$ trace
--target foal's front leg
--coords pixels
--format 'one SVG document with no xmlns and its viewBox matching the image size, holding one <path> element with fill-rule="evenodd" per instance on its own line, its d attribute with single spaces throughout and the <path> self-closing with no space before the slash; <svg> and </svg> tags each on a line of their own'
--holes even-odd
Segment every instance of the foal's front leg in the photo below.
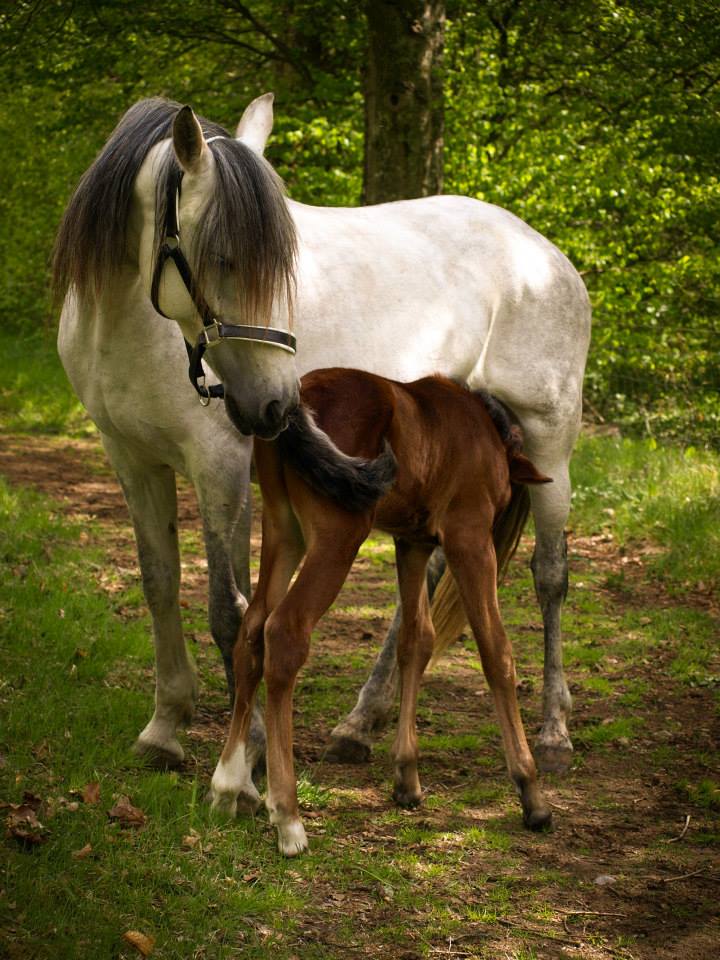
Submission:
<svg viewBox="0 0 720 960">
<path fill-rule="evenodd" d="M 294 856 L 307 849 L 307 838 L 299 814 L 293 756 L 292 697 L 298 671 L 307 658 L 312 629 L 340 591 L 360 545 L 369 531 L 371 523 L 352 519 L 344 525 L 328 526 L 322 535 L 314 534 L 309 551 L 298 576 L 285 599 L 266 621 L 265 634 L 266 727 L 267 745 L 267 807 L 271 822 L 277 827 L 279 851 L 287 856 Z M 328 512 L 334 508 L 326 504 L 323 508 Z"/>
<path fill-rule="evenodd" d="M 234 817 L 238 809 L 254 812 L 261 800 L 252 779 L 252 771 L 257 751 L 252 728 L 256 692 L 263 675 L 264 651 L 264 630 L 268 615 L 281 601 L 304 550 L 302 536 L 293 517 L 287 514 L 280 522 L 273 521 L 267 510 L 263 516 L 263 535 L 259 581 L 255 594 L 245 615 L 233 654 L 235 683 L 233 713 L 227 741 L 213 776 L 209 796 L 213 808 Z"/>
<path fill-rule="evenodd" d="M 400 675 L 401 701 L 397 734 L 392 751 L 395 764 L 393 797 L 400 806 L 409 808 L 419 805 L 422 793 L 418 772 L 418 752 L 416 726 L 416 710 L 421 678 L 432 653 L 434 636 L 425 578 L 425 572 L 432 548 L 395 540 L 396 557 L 402 613 L 402 620 L 398 635 L 397 658 Z"/>
</svg>

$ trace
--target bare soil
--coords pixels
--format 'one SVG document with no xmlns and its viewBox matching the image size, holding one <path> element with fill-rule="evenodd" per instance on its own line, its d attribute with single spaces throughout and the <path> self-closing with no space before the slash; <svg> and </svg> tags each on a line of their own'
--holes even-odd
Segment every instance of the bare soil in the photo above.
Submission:
<svg viewBox="0 0 720 960">
<path fill-rule="evenodd" d="M 297 944 L 326 944 L 329 957 L 341 946 L 343 954 L 411 960 L 422 954 L 415 932 L 429 897 L 442 900 L 462 917 L 468 906 L 468 886 L 487 893 L 497 887 L 511 888 L 511 909 L 498 912 L 497 918 L 466 922 L 460 935 L 431 941 L 430 955 L 446 957 L 601 958 L 611 956 L 637 960 L 706 960 L 720 955 L 720 865 L 717 812 L 694 801 L 683 785 L 718 778 L 717 746 L 720 727 L 711 688 L 678 683 L 667 671 L 671 650 L 632 660 L 633 675 L 647 681 L 651 694 L 632 708 L 638 731 L 630 740 L 598 748 L 577 743 L 578 762 L 566 778 L 545 777 L 546 792 L 554 807 L 554 829 L 542 838 L 525 832 L 518 823 L 506 821 L 512 845 L 494 857 L 485 849 L 467 850 L 451 883 L 437 883 L 418 875 L 416 907 L 398 906 L 389 890 L 386 900 L 376 897 L 374 881 L 361 874 L 340 894 L 335 884 L 317 876 L 313 892 L 314 908 L 301 919 Z M 134 566 L 134 543 L 123 496 L 96 442 L 4 435 L 0 447 L 0 471 L 12 484 L 34 487 L 51 496 L 67 516 L 100 520 L 104 547 L 120 567 Z M 329 765 L 323 758 L 328 731 L 340 714 L 297 728 L 297 754 L 301 763 L 312 765 L 314 782 L 337 788 L 352 784 L 357 790 L 347 807 L 359 832 L 338 845 L 361 843 L 366 850 L 410 849 L 436 863 L 448 817 L 441 803 L 407 814 L 407 822 L 436 839 L 403 842 L 376 816 L 390 809 L 385 756 L 359 767 Z M 432 718 L 435 711 L 457 716 L 455 732 L 471 731 L 492 718 L 491 702 L 468 653 L 459 646 L 442 669 L 427 677 L 421 709 L 420 730 L 427 736 L 444 733 Z M 622 555 L 607 536 L 571 539 L 574 571 L 624 571 L 622 592 L 593 585 L 619 613 L 631 607 L 657 609 L 679 603 L 643 575 L 643 559 L 653 547 L 641 543 Z M 322 621 L 318 644 L 324 656 L 378 649 L 388 622 L 382 617 L 358 620 L 331 613 Z M 450 798 L 477 783 L 477 768 L 466 767 L 467 756 L 434 749 L 421 767 L 429 793 Z M 209 769 L 225 733 L 226 709 L 204 705 L 189 733 L 194 760 Z M 390 595 L 383 587 L 393 572 L 362 560 L 351 573 L 352 604 L 385 607 Z M 573 729 L 614 719 L 613 700 L 589 696 L 570 676 L 575 701 Z M 529 669 L 522 686 L 529 734 L 540 713 L 541 675 Z M 200 562 L 184 567 L 184 598 L 193 603 L 205 594 L 205 569 Z M 199 527 L 195 497 L 186 484 L 180 484 L 179 509 L 181 525 Z M 541 644 L 540 614 L 517 635 L 516 646 L 521 667 L 523 644 Z M 336 944 L 334 916 L 352 917 L 356 934 L 352 943 Z M 716 598 L 690 594 L 682 601 L 718 616 Z M 491 744 L 483 768 L 496 780 L 503 765 L 499 750 Z M 482 829 L 484 816 L 474 803 L 460 817 Z M 382 929 L 406 929 L 404 941 L 389 943 Z M 309 834 L 322 832 L 323 812 L 311 816 Z M 530 919 L 541 905 L 547 908 L 547 920 Z M 655 759 L 661 747 L 673 760 L 661 764 Z M 256 525 L 253 547 L 259 546 Z"/>
</svg>

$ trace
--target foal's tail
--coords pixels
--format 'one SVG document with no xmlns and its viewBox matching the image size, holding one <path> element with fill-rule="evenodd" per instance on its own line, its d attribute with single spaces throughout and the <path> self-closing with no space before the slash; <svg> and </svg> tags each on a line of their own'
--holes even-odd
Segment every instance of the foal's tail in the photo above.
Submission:
<svg viewBox="0 0 720 960">
<path fill-rule="evenodd" d="M 431 613 L 435 636 L 433 651 L 430 666 L 434 665 L 448 646 L 452 644 L 466 628 L 467 620 L 465 611 L 456 582 L 449 568 L 446 567 L 433 596 Z M 525 484 L 513 484 L 511 501 L 496 520 L 493 529 L 493 539 L 497 560 L 497 579 L 499 584 L 504 576 L 510 561 L 516 551 L 530 511 L 530 500 L 528 488 Z"/>
<path fill-rule="evenodd" d="M 395 479 L 397 463 L 389 443 L 385 441 L 383 452 L 373 460 L 345 455 L 316 424 L 310 410 L 301 403 L 290 417 L 289 425 L 277 438 L 276 443 L 284 461 L 295 470 L 312 489 L 351 512 L 361 512 L 373 505 L 389 490 Z"/>
<path fill-rule="evenodd" d="M 492 531 L 497 563 L 497 582 L 501 583 L 509 563 L 516 551 L 530 512 L 530 498 L 527 484 L 546 484 L 552 479 L 539 472 L 532 462 L 522 453 L 522 431 L 510 412 L 498 399 L 483 391 L 475 391 L 474 395 L 483 403 L 502 441 L 507 456 L 511 489 L 511 501 L 496 519 Z M 456 583 L 448 567 L 439 582 L 432 600 L 431 613 L 435 634 L 431 666 L 437 661 L 445 650 L 465 629 L 467 622 L 465 611 Z"/>
</svg>

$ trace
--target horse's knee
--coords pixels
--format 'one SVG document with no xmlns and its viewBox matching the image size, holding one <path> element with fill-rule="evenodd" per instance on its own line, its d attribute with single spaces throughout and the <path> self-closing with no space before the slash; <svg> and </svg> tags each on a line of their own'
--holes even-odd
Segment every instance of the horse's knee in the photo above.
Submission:
<svg viewBox="0 0 720 960">
<path fill-rule="evenodd" d="M 298 672 L 307 659 L 310 645 L 310 631 L 302 625 L 294 624 L 283 617 L 270 616 L 265 625 L 265 656 L 264 673 L 266 686 L 269 692 L 274 688 L 284 688 L 293 683 Z"/>
</svg>

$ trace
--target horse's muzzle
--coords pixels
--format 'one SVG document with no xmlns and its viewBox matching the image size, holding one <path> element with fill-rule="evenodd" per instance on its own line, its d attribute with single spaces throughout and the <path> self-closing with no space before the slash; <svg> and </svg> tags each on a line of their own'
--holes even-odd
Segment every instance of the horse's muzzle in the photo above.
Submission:
<svg viewBox="0 0 720 960">
<path fill-rule="evenodd" d="M 240 408 L 234 398 L 226 392 L 225 403 L 225 408 L 232 423 L 239 432 L 246 436 L 253 435 L 265 440 L 272 440 L 287 427 L 289 416 L 298 405 L 298 394 L 295 390 L 293 394 L 286 402 L 275 399 L 262 404 L 256 412 L 249 412 Z"/>
</svg>

